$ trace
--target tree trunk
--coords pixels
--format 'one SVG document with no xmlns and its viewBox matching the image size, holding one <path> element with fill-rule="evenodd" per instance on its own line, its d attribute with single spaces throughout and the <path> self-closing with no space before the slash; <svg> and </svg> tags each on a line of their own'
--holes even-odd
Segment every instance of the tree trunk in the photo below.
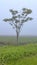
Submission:
<svg viewBox="0 0 37 65">
<path fill-rule="evenodd" d="M 17 32 L 17 37 L 16 35 L 17 39 L 17 46 L 18 44 L 19 32 Z"/>
</svg>

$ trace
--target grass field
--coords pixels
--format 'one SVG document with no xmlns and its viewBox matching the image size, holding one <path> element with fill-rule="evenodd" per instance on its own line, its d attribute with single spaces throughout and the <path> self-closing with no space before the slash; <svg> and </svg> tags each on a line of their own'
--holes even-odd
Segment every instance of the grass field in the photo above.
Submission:
<svg viewBox="0 0 37 65">
<path fill-rule="evenodd" d="M 37 43 L 37 36 L 30 36 L 32 37 L 28 36 L 22 37 L 23 36 L 19 37 L 19 44 L 23 44 L 30 43 Z M 16 36 L 0 36 L 0 42 L 6 43 L 4 44 L 11 44 L 9 45 L 14 44 L 16 45 Z M 1 44 L 2 44 L 3 43 L 1 43 Z"/>
<path fill-rule="evenodd" d="M 19 37 L 19 45 L 17 47 L 16 43 L 17 45 L 16 41 L 16 37 L 12 36 L 0 36 L 0 65 L 37 65 L 37 37 L 34 36 L 30 37 Z M 14 45 L 13 46 L 13 44 L 14 44 Z"/>
<path fill-rule="evenodd" d="M 37 43 L 34 44 L 30 43 L 30 44 L 18 46 L 6 46 L 0 47 L 0 65 L 37 65 Z"/>
</svg>

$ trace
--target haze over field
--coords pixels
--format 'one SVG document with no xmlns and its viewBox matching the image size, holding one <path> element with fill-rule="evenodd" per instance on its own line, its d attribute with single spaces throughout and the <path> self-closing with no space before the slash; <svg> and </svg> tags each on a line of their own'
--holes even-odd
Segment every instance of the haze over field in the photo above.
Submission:
<svg viewBox="0 0 37 65">
<path fill-rule="evenodd" d="M 36 35 L 37 37 L 37 0 L 0 0 L 0 35 L 16 35 L 16 34 L 15 30 L 11 27 L 12 26 L 8 24 L 10 23 L 6 23 L 2 20 L 7 17 L 10 18 L 11 16 L 10 11 L 9 13 L 9 9 L 21 10 L 23 8 L 30 8 L 32 10 L 32 14 L 29 15 L 33 18 L 34 18 L 32 21 L 26 22 L 21 30 L 20 35 L 34 35 L 35 36 Z"/>
</svg>

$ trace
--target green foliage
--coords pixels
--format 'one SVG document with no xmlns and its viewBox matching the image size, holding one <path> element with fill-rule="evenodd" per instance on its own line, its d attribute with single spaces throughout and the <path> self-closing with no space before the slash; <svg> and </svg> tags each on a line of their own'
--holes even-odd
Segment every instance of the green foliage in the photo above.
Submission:
<svg viewBox="0 0 37 65">
<path fill-rule="evenodd" d="M 37 44 L 28 44 L 24 46 L 6 46 L 0 47 L 0 53 L 1 51 L 0 56 L 0 65 L 37 65 Z"/>
</svg>

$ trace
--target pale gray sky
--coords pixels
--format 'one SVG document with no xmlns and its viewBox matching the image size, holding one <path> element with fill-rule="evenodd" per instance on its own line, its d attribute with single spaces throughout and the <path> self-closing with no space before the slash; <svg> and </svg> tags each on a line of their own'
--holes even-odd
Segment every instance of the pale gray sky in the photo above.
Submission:
<svg viewBox="0 0 37 65">
<path fill-rule="evenodd" d="M 20 10 L 23 8 L 28 8 L 32 9 L 32 14 L 30 15 L 34 18 L 33 21 L 26 22 L 23 27 L 20 33 L 22 35 L 37 35 L 37 0 L 0 0 L 0 35 L 16 35 L 16 33 L 14 29 L 12 28 L 10 24 L 4 22 L 3 19 L 3 18 L 10 17 L 11 17 L 11 15 L 9 11 L 9 9 L 14 9 L 17 10 L 15 9 Z"/>
</svg>

